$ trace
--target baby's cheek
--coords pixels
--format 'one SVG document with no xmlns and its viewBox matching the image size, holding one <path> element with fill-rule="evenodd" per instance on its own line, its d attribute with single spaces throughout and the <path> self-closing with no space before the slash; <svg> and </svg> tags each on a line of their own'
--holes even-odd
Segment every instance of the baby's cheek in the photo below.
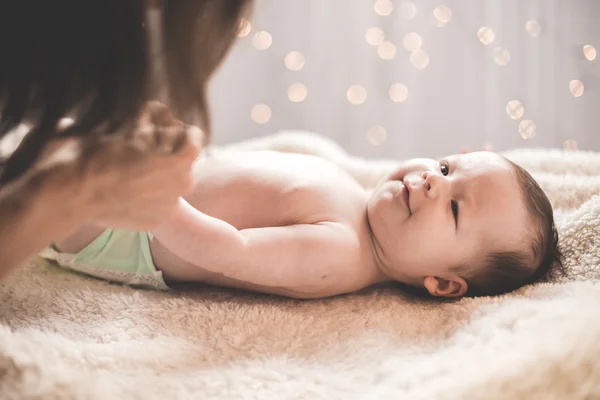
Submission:
<svg viewBox="0 0 600 400">
<path fill-rule="evenodd" d="M 405 174 L 404 170 L 401 166 L 393 171 L 383 178 L 380 184 L 383 183 L 390 181 L 401 180 L 402 178 Z"/>
</svg>

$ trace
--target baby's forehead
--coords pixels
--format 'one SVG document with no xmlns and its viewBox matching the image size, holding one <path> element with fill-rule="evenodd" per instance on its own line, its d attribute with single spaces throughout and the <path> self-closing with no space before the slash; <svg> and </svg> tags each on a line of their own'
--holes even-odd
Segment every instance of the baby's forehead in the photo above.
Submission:
<svg viewBox="0 0 600 400">
<path fill-rule="evenodd" d="M 506 171 L 512 169 L 505 158 L 495 153 L 489 152 L 472 152 L 474 153 L 457 154 L 447 157 L 448 160 L 462 170 L 482 169 L 486 172 L 490 172 L 499 170 Z"/>
<path fill-rule="evenodd" d="M 477 154 L 466 156 L 461 155 L 455 159 L 457 178 L 460 182 L 458 186 L 460 192 L 469 202 L 466 212 L 470 211 L 477 221 L 474 227 L 480 237 L 499 245 L 508 247 L 512 250 L 517 250 L 526 233 L 530 231 L 530 220 L 523 191 L 513 167 L 503 158 L 490 152 L 490 154 Z"/>
<path fill-rule="evenodd" d="M 461 157 L 449 157 L 451 178 L 459 182 L 459 187 L 475 195 L 487 197 L 493 192 L 502 192 L 505 194 L 521 194 L 520 186 L 514 170 L 510 164 L 504 159 L 500 157 L 490 157 L 485 155 L 483 156 Z"/>
<path fill-rule="evenodd" d="M 531 242 L 534 229 L 533 223 L 519 186 L 513 182 L 492 182 L 480 192 L 478 208 L 474 213 L 477 220 L 473 227 L 473 235 L 480 238 L 483 249 L 495 252 L 520 252 L 526 250 Z"/>
</svg>

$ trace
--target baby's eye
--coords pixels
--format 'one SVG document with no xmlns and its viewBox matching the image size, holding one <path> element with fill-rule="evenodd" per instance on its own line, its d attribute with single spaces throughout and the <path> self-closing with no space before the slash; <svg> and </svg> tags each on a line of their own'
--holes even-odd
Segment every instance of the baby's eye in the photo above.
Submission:
<svg viewBox="0 0 600 400">
<path fill-rule="evenodd" d="M 451 203 L 451 209 L 455 220 L 455 224 L 457 224 L 458 220 L 458 205 L 456 201 L 452 200 Z"/>
<path fill-rule="evenodd" d="M 444 162 L 440 164 L 440 170 L 442 174 L 442 175 L 447 176 L 449 172 L 449 166 Z"/>
</svg>

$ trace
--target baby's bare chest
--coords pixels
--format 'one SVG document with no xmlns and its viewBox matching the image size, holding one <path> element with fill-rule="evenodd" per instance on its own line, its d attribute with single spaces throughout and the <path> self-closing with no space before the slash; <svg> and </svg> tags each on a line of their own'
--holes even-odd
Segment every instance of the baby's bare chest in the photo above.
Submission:
<svg viewBox="0 0 600 400">
<path fill-rule="evenodd" d="M 364 210 L 365 202 L 364 191 L 349 175 L 323 160 L 305 156 L 265 152 L 253 152 L 235 157 L 221 157 L 203 161 L 198 165 L 197 174 L 198 184 L 194 192 L 187 199 L 191 205 L 205 213 L 225 221 L 239 229 L 279 226 L 303 223 L 314 223 L 327 220 L 343 221 L 358 217 Z"/>
</svg>

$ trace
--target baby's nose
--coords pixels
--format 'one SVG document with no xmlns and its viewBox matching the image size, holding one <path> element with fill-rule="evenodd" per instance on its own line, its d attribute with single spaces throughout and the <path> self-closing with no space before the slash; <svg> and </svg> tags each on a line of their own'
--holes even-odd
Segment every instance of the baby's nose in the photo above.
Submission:
<svg viewBox="0 0 600 400">
<path fill-rule="evenodd" d="M 427 191 L 431 190 L 431 178 L 430 180 L 431 175 L 432 174 L 427 171 L 424 171 L 421 175 L 422 180 L 424 189 Z"/>
<path fill-rule="evenodd" d="M 423 188 L 426 194 L 430 197 L 435 198 L 441 194 L 445 189 L 447 183 L 443 176 L 432 171 L 424 171 L 421 175 Z"/>
</svg>

